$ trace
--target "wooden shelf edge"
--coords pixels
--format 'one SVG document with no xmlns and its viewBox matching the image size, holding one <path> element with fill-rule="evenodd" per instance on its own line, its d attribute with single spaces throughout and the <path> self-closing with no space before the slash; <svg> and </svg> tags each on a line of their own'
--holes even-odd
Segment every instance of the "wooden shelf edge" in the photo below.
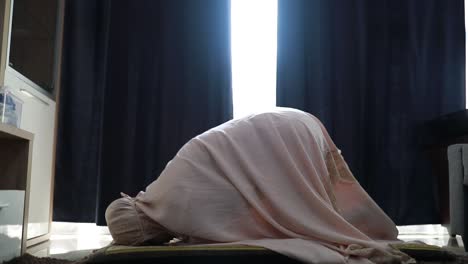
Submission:
<svg viewBox="0 0 468 264">
<path fill-rule="evenodd" d="M 32 141 L 34 138 L 34 134 L 31 133 L 22 129 L 6 124 L 2 123 L 0 123 L 0 134 L 7 134 L 13 136 L 22 138 L 26 140 Z"/>
</svg>

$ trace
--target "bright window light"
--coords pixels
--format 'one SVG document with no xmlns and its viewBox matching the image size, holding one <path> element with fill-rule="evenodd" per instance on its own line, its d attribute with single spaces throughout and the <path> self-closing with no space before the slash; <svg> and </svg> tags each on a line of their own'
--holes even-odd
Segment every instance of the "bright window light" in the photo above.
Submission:
<svg viewBox="0 0 468 264">
<path fill-rule="evenodd" d="M 231 0 L 231 42 L 233 98 L 234 118 L 241 117 L 253 113 L 270 109 L 276 105 L 276 64 L 277 42 L 277 0 Z"/>
</svg>

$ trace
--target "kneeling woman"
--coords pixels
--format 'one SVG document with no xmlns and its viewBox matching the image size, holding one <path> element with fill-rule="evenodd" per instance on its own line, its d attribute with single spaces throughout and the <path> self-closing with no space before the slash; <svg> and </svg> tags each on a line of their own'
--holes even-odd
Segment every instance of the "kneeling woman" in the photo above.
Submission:
<svg viewBox="0 0 468 264">
<path fill-rule="evenodd" d="M 174 237 L 185 237 L 194 243 L 227 243 L 260 246 L 309 263 L 403 263 L 411 261 L 407 256 L 391 247 L 389 243 L 397 241 L 398 232 L 394 223 L 375 203 L 360 186 L 353 176 L 339 151 L 318 119 L 307 113 L 295 109 L 279 108 L 272 112 L 262 113 L 231 121 L 210 130 L 190 140 L 177 154 L 158 178 L 134 198 L 124 197 L 112 202 L 106 212 L 106 219 L 115 243 L 127 245 L 161 244 Z"/>
</svg>

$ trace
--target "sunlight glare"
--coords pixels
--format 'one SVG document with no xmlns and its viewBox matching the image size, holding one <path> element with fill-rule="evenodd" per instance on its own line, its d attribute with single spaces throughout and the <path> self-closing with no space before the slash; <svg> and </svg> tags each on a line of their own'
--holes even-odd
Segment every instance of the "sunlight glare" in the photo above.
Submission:
<svg viewBox="0 0 468 264">
<path fill-rule="evenodd" d="M 277 0 L 231 0 L 231 40 L 232 72 L 233 99 L 234 111 L 234 118 L 238 118 L 253 113 L 270 109 L 276 105 L 276 63 L 277 41 Z"/>
</svg>

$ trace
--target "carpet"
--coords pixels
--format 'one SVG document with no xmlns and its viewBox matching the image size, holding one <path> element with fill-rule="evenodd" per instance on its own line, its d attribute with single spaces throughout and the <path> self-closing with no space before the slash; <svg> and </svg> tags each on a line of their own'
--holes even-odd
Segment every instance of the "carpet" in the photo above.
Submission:
<svg viewBox="0 0 468 264">
<path fill-rule="evenodd" d="M 48 257 L 42 258 L 36 257 L 29 254 L 25 254 L 21 256 L 13 259 L 9 261 L 3 262 L 3 264 L 70 264 L 75 262 L 67 260 L 61 259 L 57 259 Z"/>
<path fill-rule="evenodd" d="M 4 263 L 5 264 L 99 264 L 122 263 L 174 264 L 189 263 L 193 264 L 198 263 L 210 264 L 211 263 L 236 264 L 241 263 L 245 264 L 254 263 L 285 264 L 299 264 L 300 262 L 271 251 L 259 247 L 241 246 L 206 246 L 202 247 L 184 246 L 153 246 L 137 247 L 109 246 L 95 251 L 87 257 L 77 261 L 53 258 L 40 258 L 27 254 Z M 402 251 L 416 259 L 418 264 L 468 264 L 468 255 L 457 255 L 443 248 L 432 246 L 417 244 L 406 244 L 397 246 Z"/>
</svg>

